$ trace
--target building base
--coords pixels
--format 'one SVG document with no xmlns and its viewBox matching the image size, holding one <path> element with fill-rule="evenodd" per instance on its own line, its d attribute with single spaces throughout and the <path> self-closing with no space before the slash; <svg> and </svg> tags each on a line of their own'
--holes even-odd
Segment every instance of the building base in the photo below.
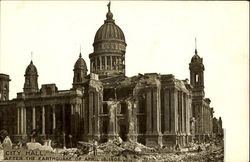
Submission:
<svg viewBox="0 0 250 162">
<path fill-rule="evenodd" d="M 162 135 L 158 134 L 159 135 L 150 134 L 152 135 L 145 135 L 146 141 L 146 146 L 153 147 L 160 147 L 161 148 L 163 146 L 162 141 Z"/>
</svg>

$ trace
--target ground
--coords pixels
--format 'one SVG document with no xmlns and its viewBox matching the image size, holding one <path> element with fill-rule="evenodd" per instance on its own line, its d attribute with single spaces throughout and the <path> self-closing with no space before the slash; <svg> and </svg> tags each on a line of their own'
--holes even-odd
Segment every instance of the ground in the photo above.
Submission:
<svg viewBox="0 0 250 162">
<path fill-rule="evenodd" d="M 140 147 L 139 145 L 138 147 L 140 151 L 135 151 L 125 147 L 124 147 L 122 143 L 119 147 L 115 148 L 113 144 L 112 143 L 110 147 L 110 144 L 106 144 L 106 147 L 99 147 L 102 151 L 96 156 L 93 155 L 93 154 L 81 156 L 81 160 L 100 161 L 98 160 L 105 161 L 125 161 L 129 160 L 138 161 L 146 160 L 155 161 L 181 162 L 216 162 L 222 162 L 224 158 L 224 149 L 222 143 L 221 145 L 209 144 L 202 144 L 200 145 L 202 149 L 200 152 L 197 151 L 198 145 L 193 145 L 192 147 L 186 148 L 182 148 L 178 151 L 174 151 L 169 149 L 151 149 L 144 146 Z M 126 149 L 121 149 L 124 148 Z"/>
<path fill-rule="evenodd" d="M 109 141 L 109 142 L 101 144 L 97 147 L 97 155 L 93 155 L 93 150 L 91 144 L 85 143 L 81 145 L 77 148 L 67 149 L 54 149 L 54 151 L 62 156 L 67 156 L 78 157 L 79 160 L 84 161 L 144 161 L 157 161 L 178 162 L 222 162 L 224 158 L 224 150 L 222 142 L 214 144 L 214 143 L 199 144 L 194 144 L 188 147 L 182 147 L 178 150 L 173 150 L 170 148 L 150 148 L 143 145 L 139 143 L 126 142 L 114 141 Z M 0 149 L 0 161 L 3 160 L 3 151 L 4 150 Z M 200 146 L 200 151 L 198 151 L 199 149 Z"/>
</svg>

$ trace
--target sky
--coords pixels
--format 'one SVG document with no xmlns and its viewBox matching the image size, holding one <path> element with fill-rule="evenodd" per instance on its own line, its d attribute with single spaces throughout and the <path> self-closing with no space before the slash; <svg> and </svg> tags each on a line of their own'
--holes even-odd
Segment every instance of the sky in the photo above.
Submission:
<svg viewBox="0 0 250 162">
<path fill-rule="evenodd" d="M 205 68 L 204 74 L 205 96 L 211 99 L 211 107 L 214 107 L 216 117 L 222 117 L 225 130 L 226 161 L 243 161 L 248 158 L 249 114 L 249 10 L 249 3 L 245 1 L 234 2 L 218 1 L 186 1 L 112 1 L 111 8 L 116 23 L 124 32 L 127 44 L 126 53 L 126 75 L 131 76 L 143 73 L 156 72 L 162 74 L 173 74 L 178 79 L 184 79 L 189 78 L 189 64 L 194 53 L 195 43 L 195 36 L 197 40 L 198 55 L 202 57 Z M 24 72 L 31 60 L 31 52 L 33 52 L 32 60 L 38 70 L 39 77 L 39 89 L 42 84 L 56 83 L 59 90 L 71 89 L 73 79 L 73 66 L 79 56 L 80 48 L 89 70 L 89 54 L 93 52 L 93 43 L 95 34 L 106 18 L 108 1 L 23 1 L 1 1 L 0 38 L 0 73 L 10 74 L 10 98 L 15 98 L 17 92 L 22 92 L 24 81 Z M 242 149 L 241 156 L 235 154 Z"/>
</svg>

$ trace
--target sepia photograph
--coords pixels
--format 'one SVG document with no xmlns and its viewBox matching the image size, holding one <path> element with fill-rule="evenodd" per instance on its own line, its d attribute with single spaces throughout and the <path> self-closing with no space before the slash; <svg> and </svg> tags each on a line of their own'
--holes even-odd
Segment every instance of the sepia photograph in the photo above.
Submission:
<svg viewBox="0 0 250 162">
<path fill-rule="evenodd" d="M 30 1 L 26 0 L 14 1 L 2 0 L 0 4 L 0 161 L 156 161 L 181 162 L 249 162 L 249 3 L 245 1 L 110 1 Z"/>
</svg>

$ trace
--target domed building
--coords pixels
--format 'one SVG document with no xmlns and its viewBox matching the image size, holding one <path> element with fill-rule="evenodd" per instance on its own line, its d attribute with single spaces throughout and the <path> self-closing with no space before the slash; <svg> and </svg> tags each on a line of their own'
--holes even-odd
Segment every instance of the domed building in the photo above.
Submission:
<svg viewBox="0 0 250 162">
<path fill-rule="evenodd" d="M 98 74 L 100 78 L 105 78 L 107 77 L 120 75 L 125 76 L 125 58 L 126 46 L 125 37 L 123 32 L 119 26 L 115 24 L 115 20 L 113 19 L 113 15 L 111 11 L 110 10 L 110 3 L 108 6 L 108 11 L 106 15 L 106 20 L 105 20 L 103 25 L 98 29 L 95 35 L 94 40 L 93 46 L 94 48 L 94 52 L 89 55 L 90 61 L 90 72 Z"/>
<path fill-rule="evenodd" d="M 111 11 L 109 2 L 108 9 L 104 23 L 97 31 L 94 37 L 93 53 L 89 54 L 90 64 L 90 73 L 88 73 L 88 68 L 86 62 L 82 57 L 81 52 L 73 67 L 73 79 L 72 88 L 68 90 L 58 90 L 56 84 L 42 84 L 40 89 L 38 85 L 38 70 L 31 60 L 25 72 L 25 80 L 23 92 L 17 93 L 17 97 L 12 100 L 8 100 L 9 84 L 9 76 L 4 74 L 0 74 L 0 130 L 3 129 L 7 130 L 14 142 L 21 140 L 28 142 L 34 132 L 39 135 L 40 140 L 52 139 L 56 145 L 55 147 L 69 147 L 76 146 L 79 141 L 91 142 L 95 140 L 101 143 L 120 137 L 124 141 L 136 141 L 148 146 L 166 146 L 187 145 L 191 142 L 197 141 L 202 142 L 211 140 L 214 134 L 213 130 L 218 134 L 222 132 L 222 120 L 213 119 L 214 109 L 210 107 L 210 98 L 205 98 L 204 85 L 204 70 L 203 59 L 198 55 L 197 48 L 189 64 L 190 74 L 190 84 L 187 79 L 183 80 L 178 79 L 172 74 L 147 73 L 129 77 L 126 76 L 125 69 L 125 63 L 126 43 L 124 34 L 121 28 L 116 24 Z M 216 129 L 213 129 L 213 125 L 216 125 Z"/>
</svg>

